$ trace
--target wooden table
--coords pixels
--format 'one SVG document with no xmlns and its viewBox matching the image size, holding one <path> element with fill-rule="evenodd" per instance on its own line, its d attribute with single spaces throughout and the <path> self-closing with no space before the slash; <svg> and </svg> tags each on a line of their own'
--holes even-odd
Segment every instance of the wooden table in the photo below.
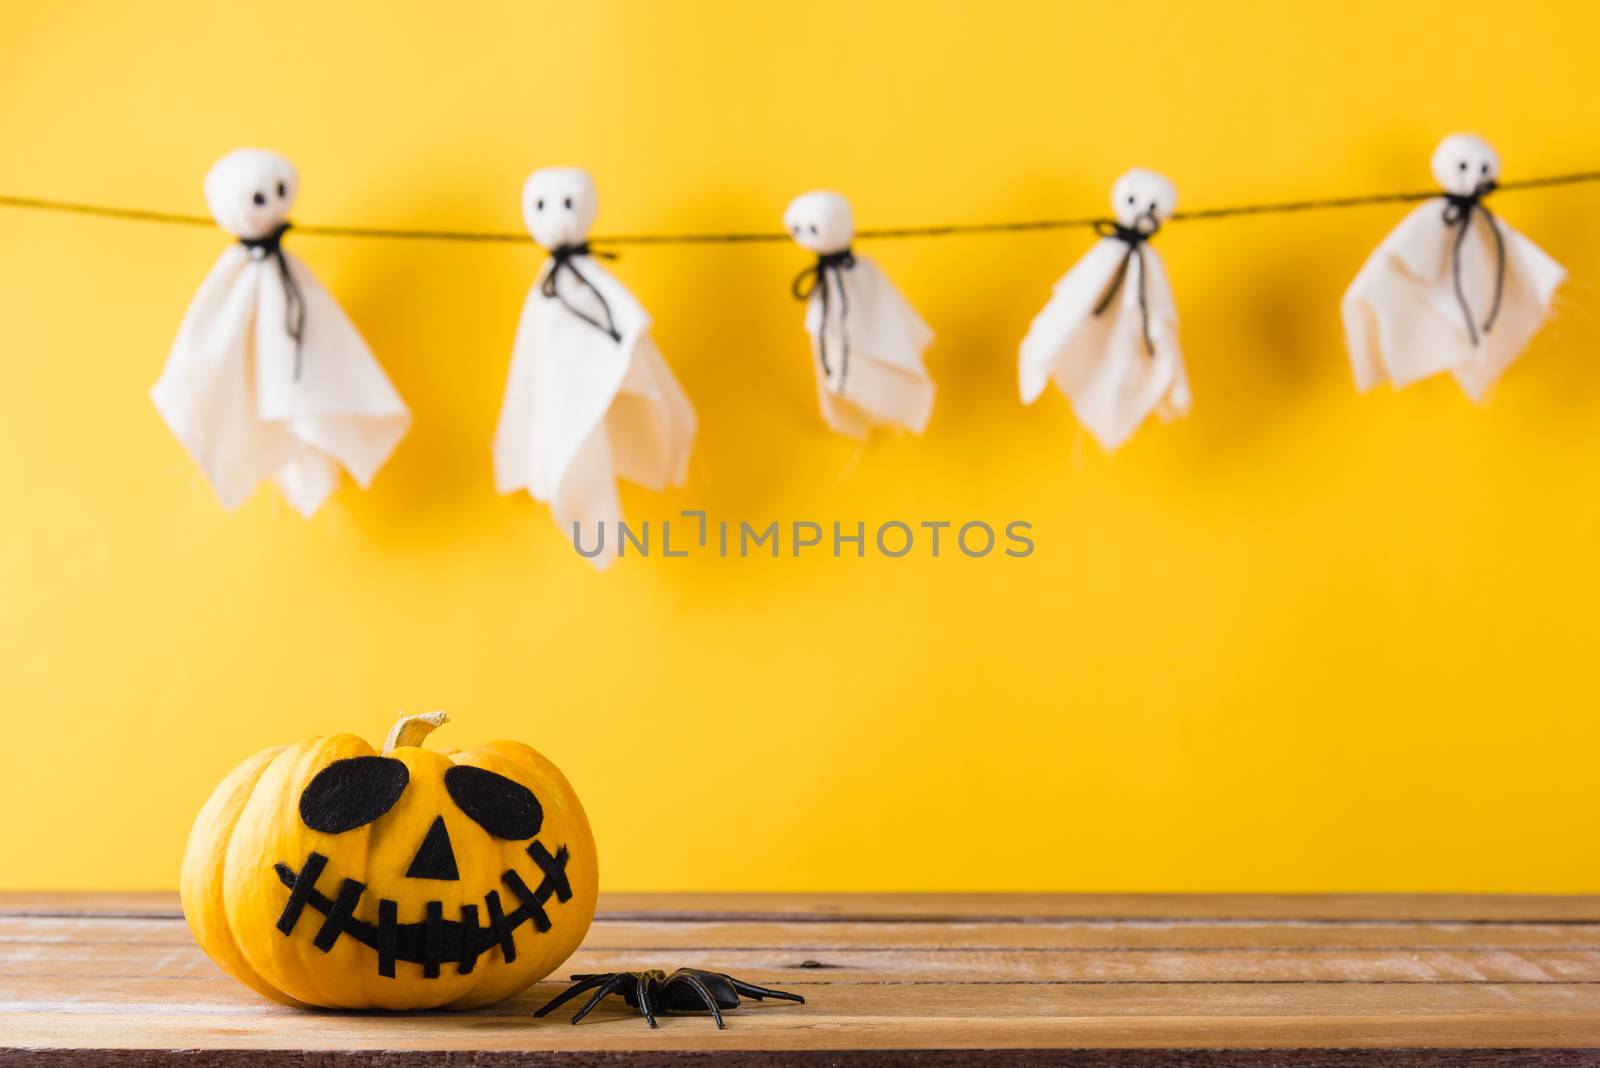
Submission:
<svg viewBox="0 0 1600 1068">
<path fill-rule="evenodd" d="M 700 965 L 805 994 L 807 1005 L 746 1005 L 718 1033 L 707 1018 L 671 1017 L 655 1032 L 615 1000 L 575 1028 L 560 1018 L 534 1020 L 530 1010 L 561 987 L 547 982 L 509 1003 L 476 1012 L 400 1014 L 295 1011 L 267 1003 L 219 972 L 194 946 L 171 894 L 0 894 L 0 1063 L 388 1065 L 1012 1065 L 1020 1062 L 1077 1065 L 1600 1065 L 1600 898 L 1353 896 L 608 895 L 572 972 Z"/>
</svg>

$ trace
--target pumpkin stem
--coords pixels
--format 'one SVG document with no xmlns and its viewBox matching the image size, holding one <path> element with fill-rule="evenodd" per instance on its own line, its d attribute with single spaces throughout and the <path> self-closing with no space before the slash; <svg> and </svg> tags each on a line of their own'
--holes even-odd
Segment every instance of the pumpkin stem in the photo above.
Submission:
<svg viewBox="0 0 1600 1068">
<path fill-rule="evenodd" d="M 383 755 L 390 755 L 396 747 L 410 746 L 420 746 L 427 735 L 436 728 L 448 721 L 448 716 L 442 710 L 403 717 L 396 722 L 386 738 L 382 751 Z"/>
</svg>

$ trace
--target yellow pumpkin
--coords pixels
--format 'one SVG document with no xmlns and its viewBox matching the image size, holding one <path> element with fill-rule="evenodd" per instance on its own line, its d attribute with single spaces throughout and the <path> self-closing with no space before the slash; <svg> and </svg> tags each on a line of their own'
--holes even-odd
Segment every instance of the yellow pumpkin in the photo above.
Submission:
<svg viewBox="0 0 1600 1068">
<path fill-rule="evenodd" d="M 240 764 L 220 783 L 196 819 L 182 864 L 181 891 L 185 916 L 199 944 L 220 966 L 253 989 L 282 1003 L 335 1008 L 472 1008 L 514 995 L 550 973 L 578 947 L 592 920 L 596 904 L 597 862 L 592 835 L 581 805 L 561 772 L 534 749 L 502 740 L 447 755 L 421 748 L 422 739 L 447 717 L 434 713 L 401 719 L 379 754 L 354 735 L 340 734 L 264 750 Z"/>
</svg>

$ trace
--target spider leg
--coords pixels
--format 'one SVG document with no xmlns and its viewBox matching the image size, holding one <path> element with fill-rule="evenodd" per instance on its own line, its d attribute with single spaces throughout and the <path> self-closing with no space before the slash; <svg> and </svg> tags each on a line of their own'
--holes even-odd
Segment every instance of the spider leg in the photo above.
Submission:
<svg viewBox="0 0 1600 1068">
<path fill-rule="evenodd" d="M 765 998 L 774 998 L 804 1004 L 805 1000 L 802 995 L 762 987 L 739 980 L 729 976 L 724 976 L 738 994 L 758 1000 Z"/>
<path fill-rule="evenodd" d="M 715 999 L 702 981 L 695 975 L 686 971 L 681 971 L 672 978 L 676 981 L 688 983 L 698 994 L 712 1014 L 719 1029 L 725 1029 L 725 1025 Z"/>
<path fill-rule="evenodd" d="M 649 985 L 646 973 L 640 972 L 636 980 L 636 997 L 639 1007 L 651 1028 L 658 1027 L 649 996 Z"/>
<path fill-rule="evenodd" d="M 602 984 L 594 995 L 572 1018 L 571 1023 L 575 1025 L 597 1005 L 606 996 L 615 992 L 629 976 L 625 971 L 613 975 Z"/>
<path fill-rule="evenodd" d="M 583 992 L 605 982 L 618 972 L 572 976 L 578 982 L 553 998 L 534 1013 L 534 1017 L 542 1017 Z"/>
</svg>

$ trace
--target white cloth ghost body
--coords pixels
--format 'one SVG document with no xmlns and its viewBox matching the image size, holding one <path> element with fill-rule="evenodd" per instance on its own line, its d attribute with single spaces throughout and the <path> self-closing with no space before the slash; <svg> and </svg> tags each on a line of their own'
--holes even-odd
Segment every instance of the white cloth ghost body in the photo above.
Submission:
<svg viewBox="0 0 1600 1068">
<path fill-rule="evenodd" d="M 1176 190 L 1167 178 L 1146 170 L 1132 169 L 1117 180 L 1112 195 L 1115 228 L 1102 228 L 1102 237 L 1055 286 L 1050 300 L 1033 322 L 1020 347 L 1019 382 L 1023 404 L 1033 404 L 1052 378 L 1069 400 L 1078 419 L 1107 450 L 1124 442 L 1152 412 L 1165 421 L 1187 414 L 1192 400 L 1178 339 L 1176 304 L 1159 256 L 1146 240 L 1173 214 Z"/>
<path fill-rule="evenodd" d="M 1553 294 L 1565 277 L 1565 270 L 1532 242 L 1492 215 L 1477 201 L 1499 181 L 1500 162 L 1492 147 L 1476 136 L 1456 134 L 1443 140 L 1432 158 L 1432 170 L 1446 194 L 1415 209 L 1386 238 L 1366 262 L 1343 297 L 1342 314 L 1357 388 L 1363 391 L 1387 379 L 1399 387 L 1448 369 L 1471 399 L 1482 402 L 1495 381 L 1516 360 L 1549 315 Z"/>
<path fill-rule="evenodd" d="M 800 246 L 818 255 L 818 262 L 797 280 L 795 294 L 807 301 L 806 328 L 811 338 L 820 406 L 825 422 L 837 432 L 861 439 L 873 425 L 896 425 L 921 433 L 931 416 L 935 387 L 923 364 L 923 354 L 935 335 L 874 262 L 850 250 L 854 224 L 848 201 L 833 192 L 811 192 L 794 199 L 785 213 L 785 225 Z"/>
<path fill-rule="evenodd" d="M 615 481 L 619 476 L 657 491 L 685 482 L 697 424 L 694 409 L 650 336 L 651 319 L 637 300 L 590 256 L 585 242 L 597 212 L 597 195 L 590 175 L 579 169 L 548 168 L 530 175 L 523 192 L 524 218 L 534 239 L 551 253 L 527 299 L 516 336 L 506 391 L 494 446 L 496 485 L 502 494 L 522 489 L 549 506 L 558 525 L 588 551 L 604 539 L 604 551 L 590 560 L 601 568 L 617 555 L 623 515 Z"/>
<path fill-rule="evenodd" d="M 309 518 L 338 485 L 340 466 L 365 488 L 402 438 L 411 421 L 407 408 L 345 313 L 302 262 L 278 246 L 297 192 L 297 172 L 287 160 L 262 150 L 237 150 L 215 164 L 204 181 L 207 204 L 220 226 L 241 241 L 223 252 L 190 305 L 152 399 L 168 425 L 201 467 L 226 508 L 244 503 L 261 479 L 274 478 L 293 507 Z"/>
</svg>

